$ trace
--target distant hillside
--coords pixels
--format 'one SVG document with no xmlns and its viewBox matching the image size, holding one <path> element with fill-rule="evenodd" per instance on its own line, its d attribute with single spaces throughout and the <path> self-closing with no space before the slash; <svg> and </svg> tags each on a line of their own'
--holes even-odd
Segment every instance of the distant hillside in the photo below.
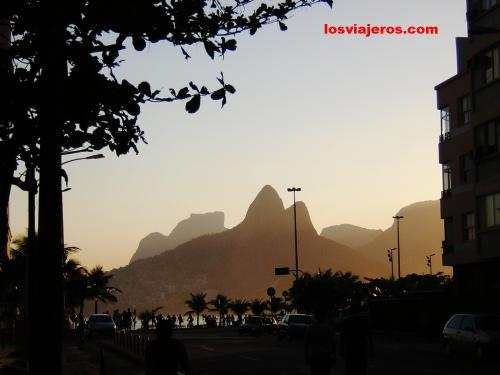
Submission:
<svg viewBox="0 0 500 375">
<path fill-rule="evenodd" d="M 362 246 L 368 243 L 374 239 L 379 235 L 383 233 L 383 230 L 368 229 L 361 227 L 349 224 L 339 224 L 341 225 L 336 225 L 325 228 L 321 231 L 321 236 L 325 237 L 344 245 L 354 248 Z"/>
<path fill-rule="evenodd" d="M 211 213 L 193 214 L 188 218 L 179 222 L 169 235 L 167 236 L 157 232 L 149 234 L 141 240 L 137 249 L 131 258 L 130 263 L 134 262 L 138 260 L 155 256 L 167 250 L 171 250 L 179 245 L 192 239 L 203 235 L 221 232 L 225 230 L 224 224 L 225 216 L 223 212 L 216 211 Z"/>
<path fill-rule="evenodd" d="M 433 270 L 450 272 L 450 269 L 444 269 L 442 265 L 442 261 L 441 257 L 442 253 L 441 247 L 444 236 L 444 231 L 442 221 L 440 217 L 440 203 L 437 201 L 425 201 L 412 204 L 401 209 L 397 214 L 405 217 L 400 222 L 401 266 L 403 275 L 410 273 L 424 273 L 429 271 L 426 265 L 425 256 L 436 252 L 436 256 L 433 259 Z M 369 243 L 358 248 L 361 253 L 370 258 L 379 262 L 384 262 L 388 270 L 390 265 L 387 259 L 387 249 L 393 248 L 397 247 L 397 241 L 396 222 L 393 225 Z M 395 252 L 394 263 L 395 261 L 395 271 L 397 274 L 397 257 Z"/>
<path fill-rule="evenodd" d="M 290 286 L 293 279 L 292 275 L 276 277 L 273 272 L 276 266 L 292 266 L 294 261 L 293 244 L 293 208 L 285 209 L 282 201 L 276 191 L 270 186 L 265 186 L 251 204 L 243 221 L 238 225 L 221 233 L 201 236 L 185 243 L 170 251 L 164 252 L 154 257 L 139 260 L 121 268 L 110 271 L 114 276 L 113 285 L 123 290 L 118 304 L 109 308 L 123 308 L 131 306 L 139 310 L 163 306 L 165 311 L 176 312 L 186 312 L 184 302 L 191 292 L 207 292 L 209 299 L 219 292 L 234 298 L 264 297 L 266 289 L 270 286 L 275 286 L 279 293 Z M 318 235 L 312 224 L 305 203 L 297 202 L 297 209 L 299 261 L 301 270 L 308 271 L 331 268 L 335 270 L 352 271 L 361 276 L 378 276 L 387 271 L 385 265 L 369 258 L 350 248 Z"/>
</svg>

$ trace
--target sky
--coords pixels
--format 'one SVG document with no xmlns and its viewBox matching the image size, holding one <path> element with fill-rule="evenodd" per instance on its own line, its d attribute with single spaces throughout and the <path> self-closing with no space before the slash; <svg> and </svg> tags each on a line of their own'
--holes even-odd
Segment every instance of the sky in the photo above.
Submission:
<svg viewBox="0 0 500 375">
<path fill-rule="evenodd" d="M 392 224 L 392 217 L 401 207 L 418 201 L 439 199 L 441 182 L 438 154 L 439 116 L 433 87 L 456 73 L 455 37 L 466 35 L 465 0 L 335 0 L 333 12 L 324 4 L 297 12 L 287 23 L 288 31 L 282 33 L 276 25 L 270 25 L 252 37 L 246 35 L 238 36 L 238 50 L 212 62 L 201 47 L 187 48 L 192 58 L 185 62 L 180 51 L 166 44 L 149 45 L 142 53 L 128 50 L 120 55 L 125 60 L 118 75 L 133 82 L 149 81 L 155 89 L 181 88 L 190 81 L 216 88 L 216 78 L 223 70 L 225 78 L 237 91 L 222 110 L 218 102 L 205 99 L 199 112 L 193 115 L 186 114 L 183 103 L 149 104 L 143 107 L 140 121 L 148 142 L 139 146 L 140 153 L 117 157 L 107 151 L 104 158 L 67 164 L 71 190 L 64 193 L 65 243 L 82 248 L 78 257 L 87 267 L 99 264 L 108 269 L 127 265 L 141 238 L 152 232 L 170 233 L 176 223 L 192 214 L 220 210 L 226 213 L 226 227 L 234 226 L 242 220 L 250 203 L 264 185 L 270 184 L 278 191 L 286 206 L 292 205 L 292 197 L 285 189 L 291 185 L 303 188 L 296 198 L 306 203 L 313 223 L 318 231 L 327 226 L 344 223 L 384 229 Z M 438 25 L 440 30 L 439 36 L 330 36 L 322 34 L 324 23 L 336 25 L 364 24 L 393 25 Z M 11 202 L 11 228 L 14 235 L 23 233 L 27 225 L 27 195 L 14 189 Z"/>
</svg>

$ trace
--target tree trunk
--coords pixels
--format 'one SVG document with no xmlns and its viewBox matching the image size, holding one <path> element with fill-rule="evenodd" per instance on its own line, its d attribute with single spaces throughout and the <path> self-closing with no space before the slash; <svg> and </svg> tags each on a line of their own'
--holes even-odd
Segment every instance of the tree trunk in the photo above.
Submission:
<svg viewBox="0 0 500 375">
<path fill-rule="evenodd" d="M 98 314 L 98 301 L 99 300 L 95 299 L 94 304 L 94 314 Z"/>
<path fill-rule="evenodd" d="M 67 74 L 67 60 L 65 56 L 65 32 L 64 3 L 54 2 L 42 2 L 40 15 L 41 23 L 41 46 L 40 61 L 42 65 L 39 120 L 40 132 L 40 172 L 38 244 L 32 258 L 34 282 L 33 301 L 31 315 L 31 341 L 35 349 L 30 354 L 30 374 L 35 375 L 47 374 L 58 375 L 62 374 L 63 303 L 63 288 L 62 265 L 64 248 L 63 243 L 61 176 L 61 162 L 63 113 L 64 105 L 64 86 Z"/>
<path fill-rule="evenodd" d="M 199 321 L 200 313 L 197 313 L 197 326 L 199 326 Z"/>
<path fill-rule="evenodd" d="M 0 259 L 7 259 L 8 255 L 8 250 L 10 239 L 9 216 L 9 204 L 11 189 L 11 183 L 15 167 L 15 162 L 13 166 L 6 163 L 6 159 L 10 159 L 10 155 L 2 155 L 3 151 L 0 155 L 0 159 L 2 159 L 0 166 Z"/>
</svg>

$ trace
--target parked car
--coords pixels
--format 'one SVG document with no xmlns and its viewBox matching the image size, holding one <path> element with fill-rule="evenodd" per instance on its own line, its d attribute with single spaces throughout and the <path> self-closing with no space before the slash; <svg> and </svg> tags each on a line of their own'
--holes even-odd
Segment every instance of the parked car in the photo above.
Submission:
<svg viewBox="0 0 500 375">
<path fill-rule="evenodd" d="M 89 335 L 96 334 L 110 335 L 114 333 L 116 329 L 116 325 L 111 316 L 107 314 L 93 314 L 89 316 L 87 321 L 86 328 Z"/>
<path fill-rule="evenodd" d="M 456 353 L 473 354 L 480 359 L 489 354 L 500 354 L 500 315 L 486 314 L 455 314 L 447 322 L 443 330 L 443 336 L 445 352 L 449 355 Z"/>
<path fill-rule="evenodd" d="M 239 331 L 240 334 L 249 334 L 253 335 L 268 334 L 272 333 L 275 329 L 276 323 L 272 318 L 260 316 L 252 315 L 245 318 L 245 323 L 240 326 Z"/>
<path fill-rule="evenodd" d="M 294 338 L 303 338 L 309 326 L 313 322 L 313 318 L 311 315 L 303 314 L 286 314 L 280 322 L 278 326 L 278 338 L 287 338 L 290 340 Z"/>
</svg>

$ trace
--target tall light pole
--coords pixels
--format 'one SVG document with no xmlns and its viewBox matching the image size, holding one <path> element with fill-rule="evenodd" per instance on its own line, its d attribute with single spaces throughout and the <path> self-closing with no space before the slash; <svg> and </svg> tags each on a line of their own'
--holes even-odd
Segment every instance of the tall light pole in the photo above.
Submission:
<svg viewBox="0 0 500 375">
<path fill-rule="evenodd" d="M 431 254 L 427 256 L 426 257 L 426 261 L 427 265 L 429 268 L 430 275 L 432 275 L 433 274 L 432 269 L 432 257 L 436 255 L 434 252 L 433 254 Z"/>
<path fill-rule="evenodd" d="M 401 263 L 400 244 L 400 234 L 399 225 L 400 219 L 402 219 L 405 217 L 398 215 L 392 217 L 396 220 L 397 226 L 397 240 L 398 260 L 398 279 L 402 278 L 401 277 Z"/>
<path fill-rule="evenodd" d="M 397 249 L 396 248 L 392 248 L 387 250 L 388 261 L 391 263 L 391 279 L 394 280 L 394 268 L 393 255 L 393 251 Z"/>
<path fill-rule="evenodd" d="M 294 235 L 295 255 L 295 278 L 297 281 L 298 277 L 299 268 L 298 265 L 298 257 L 297 236 L 297 231 L 296 210 L 296 192 L 300 192 L 301 188 L 294 187 L 286 189 L 289 192 L 293 192 L 293 198 L 294 204 L 293 202 L 294 220 Z"/>
</svg>

